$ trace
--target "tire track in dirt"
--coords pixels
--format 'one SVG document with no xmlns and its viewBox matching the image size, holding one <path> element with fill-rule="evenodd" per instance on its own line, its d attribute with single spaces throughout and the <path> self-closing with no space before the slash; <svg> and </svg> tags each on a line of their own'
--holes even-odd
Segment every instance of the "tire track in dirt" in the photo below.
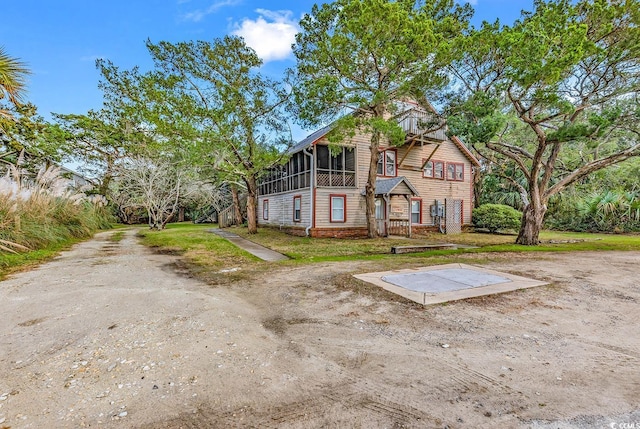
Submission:
<svg viewBox="0 0 640 429">
<path fill-rule="evenodd" d="M 358 415 L 369 427 L 392 425 L 391 427 L 420 427 L 437 425 L 441 421 L 422 410 L 384 398 L 371 386 L 363 385 L 354 377 L 347 377 L 350 381 L 317 389 L 298 401 L 283 403 L 261 410 L 243 407 L 228 411 L 218 411 L 205 405 L 199 407 L 196 414 L 184 414 L 162 424 L 140 426 L 139 429 L 163 428 L 167 429 L 213 427 L 218 428 L 235 427 L 276 429 L 294 427 L 320 427 L 328 423 L 332 417 L 346 417 L 353 418 Z"/>
<path fill-rule="evenodd" d="M 425 411 L 425 399 L 430 397 L 435 400 L 442 397 L 457 398 L 468 393 L 481 394 L 496 398 L 506 398 L 502 402 L 510 402 L 503 408 L 514 409 L 524 407 L 526 397 L 520 392 L 492 377 L 472 369 L 461 363 L 454 363 L 446 358 L 434 356 L 433 349 L 412 346 L 406 339 L 393 336 L 385 336 L 383 341 L 395 343 L 394 347 L 386 347 L 387 352 L 378 354 L 373 350 L 382 349 L 371 342 L 373 338 L 380 337 L 374 332 L 368 332 L 367 329 L 354 331 L 352 327 L 324 321 L 307 319 L 303 321 L 297 320 L 288 322 L 284 321 L 281 325 L 290 327 L 294 325 L 298 329 L 290 329 L 287 333 L 279 332 L 285 340 L 304 345 L 308 354 L 321 355 L 339 366 L 342 375 L 354 381 L 352 387 L 361 398 L 369 398 L 369 401 L 362 399 L 361 406 L 402 422 L 403 426 L 418 421 L 438 422 L 442 420 Z M 416 395 L 416 385 L 409 389 L 389 389 L 389 380 L 379 381 L 365 371 L 358 371 L 364 365 L 359 361 L 374 358 L 378 361 L 387 361 L 389 365 L 401 368 L 404 359 L 420 360 L 422 371 L 415 375 L 429 374 L 428 389 L 422 391 L 423 395 Z M 340 335 L 333 339 L 329 336 L 329 332 Z M 308 340 L 321 336 L 321 340 Z M 338 350 L 332 354 L 331 349 Z"/>
</svg>

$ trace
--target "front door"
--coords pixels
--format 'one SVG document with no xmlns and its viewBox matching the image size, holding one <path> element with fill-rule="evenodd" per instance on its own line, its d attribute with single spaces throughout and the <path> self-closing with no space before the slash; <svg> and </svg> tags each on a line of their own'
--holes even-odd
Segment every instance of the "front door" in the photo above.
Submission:
<svg viewBox="0 0 640 429">
<path fill-rule="evenodd" d="M 375 203 L 375 216 L 377 232 L 380 236 L 387 236 L 386 221 L 386 204 L 383 198 L 376 198 Z"/>
</svg>

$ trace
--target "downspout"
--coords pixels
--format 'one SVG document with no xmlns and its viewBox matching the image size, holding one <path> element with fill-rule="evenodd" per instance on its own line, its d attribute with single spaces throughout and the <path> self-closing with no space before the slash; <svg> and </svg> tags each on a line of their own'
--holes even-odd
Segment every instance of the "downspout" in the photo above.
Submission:
<svg viewBox="0 0 640 429">
<path fill-rule="evenodd" d="M 314 160 L 313 153 L 308 151 L 308 147 L 303 150 L 304 154 L 310 157 L 310 187 L 309 185 L 310 193 L 310 213 L 309 226 L 305 228 L 305 233 L 308 238 L 310 235 L 310 230 L 313 226 L 314 202 L 313 193 L 315 180 L 314 179 L 314 170 L 315 172 L 314 164 Z"/>
</svg>

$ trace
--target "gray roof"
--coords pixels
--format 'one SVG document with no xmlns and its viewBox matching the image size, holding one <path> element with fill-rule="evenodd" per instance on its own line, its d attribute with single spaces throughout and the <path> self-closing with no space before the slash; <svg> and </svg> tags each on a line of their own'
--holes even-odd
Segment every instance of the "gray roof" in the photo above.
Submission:
<svg viewBox="0 0 640 429">
<path fill-rule="evenodd" d="M 333 129 L 334 125 L 330 123 L 330 125 L 324 127 L 316 131 L 305 138 L 296 144 L 288 150 L 288 154 L 292 154 L 298 152 L 311 146 L 314 142 L 323 137 L 327 134 Z"/>
<path fill-rule="evenodd" d="M 406 185 L 412 193 L 414 195 L 418 196 L 419 194 L 415 188 L 406 177 L 402 176 L 386 179 L 376 179 L 376 190 L 375 192 L 376 196 L 385 195 L 392 195 L 395 188 L 402 183 Z M 364 196 L 365 191 L 361 192 Z"/>
</svg>

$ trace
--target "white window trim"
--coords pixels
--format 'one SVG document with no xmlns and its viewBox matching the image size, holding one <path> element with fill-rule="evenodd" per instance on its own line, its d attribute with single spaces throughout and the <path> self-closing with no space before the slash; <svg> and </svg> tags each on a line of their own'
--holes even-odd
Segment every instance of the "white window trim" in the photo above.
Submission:
<svg viewBox="0 0 640 429">
<path fill-rule="evenodd" d="M 347 218 L 346 213 L 347 202 L 346 201 L 346 195 L 339 195 L 332 194 L 330 197 L 330 223 L 345 223 Z M 339 219 L 334 218 L 334 200 L 342 200 L 342 218 L 337 218 Z"/>
</svg>

